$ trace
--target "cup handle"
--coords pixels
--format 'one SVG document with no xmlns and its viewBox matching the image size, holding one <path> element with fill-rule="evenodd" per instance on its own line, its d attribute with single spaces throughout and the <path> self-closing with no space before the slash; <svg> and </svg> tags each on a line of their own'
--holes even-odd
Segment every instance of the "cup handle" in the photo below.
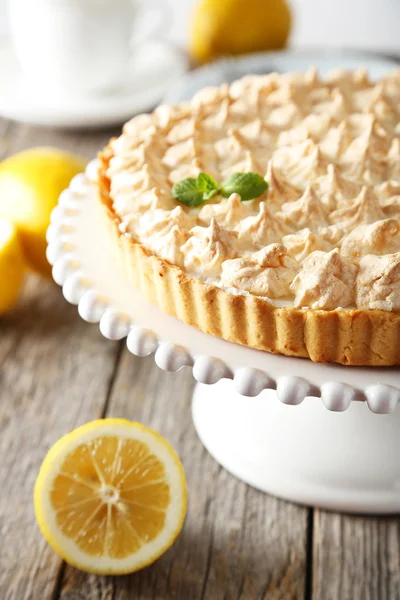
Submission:
<svg viewBox="0 0 400 600">
<path fill-rule="evenodd" d="M 136 49 L 140 45 L 147 41 L 154 39 L 160 40 L 165 38 L 166 34 L 170 27 L 171 23 L 171 14 L 169 5 L 163 0 L 140 0 L 138 10 L 133 28 L 131 41 L 132 49 Z M 152 20 L 148 17 L 154 15 Z"/>
</svg>

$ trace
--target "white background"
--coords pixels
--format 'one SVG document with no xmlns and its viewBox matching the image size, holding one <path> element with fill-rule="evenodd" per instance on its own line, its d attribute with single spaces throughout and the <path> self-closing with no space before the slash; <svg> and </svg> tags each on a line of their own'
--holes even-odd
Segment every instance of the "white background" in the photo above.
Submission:
<svg viewBox="0 0 400 600">
<path fill-rule="evenodd" d="M 304 46 L 356 48 L 389 52 L 400 56 L 400 0 L 290 0 L 296 13 L 295 26 L 292 37 L 292 44 L 296 46 Z M 189 16 L 192 6 L 196 0 L 158 0 L 163 3 L 167 2 L 171 8 L 172 22 L 170 37 L 177 43 L 183 45 L 187 42 Z M 5 0 L 0 0 L 0 32 L 6 31 Z"/>
</svg>

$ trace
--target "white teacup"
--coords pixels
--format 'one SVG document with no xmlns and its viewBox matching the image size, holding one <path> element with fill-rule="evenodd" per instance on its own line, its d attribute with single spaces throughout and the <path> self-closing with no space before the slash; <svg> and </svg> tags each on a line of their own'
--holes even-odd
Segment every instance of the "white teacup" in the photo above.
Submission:
<svg viewBox="0 0 400 600">
<path fill-rule="evenodd" d="M 11 40 L 24 74 L 34 84 L 59 93 L 78 94 L 111 90 L 119 86 L 126 79 L 129 62 L 139 44 L 150 38 L 163 37 L 167 26 L 167 10 L 163 0 L 58 0 L 8 0 L 8 10 Z M 147 23 L 142 19 L 144 13 L 152 13 L 151 26 L 144 28 L 139 26 Z"/>
</svg>

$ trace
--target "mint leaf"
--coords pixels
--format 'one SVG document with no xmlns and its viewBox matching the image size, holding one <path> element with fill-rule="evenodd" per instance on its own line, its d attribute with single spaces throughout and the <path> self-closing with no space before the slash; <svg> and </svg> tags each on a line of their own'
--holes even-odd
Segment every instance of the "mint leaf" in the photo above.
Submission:
<svg viewBox="0 0 400 600">
<path fill-rule="evenodd" d="M 197 178 L 187 178 L 175 184 L 172 189 L 172 195 L 178 202 L 187 206 L 194 207 L 199 206 L 216 195 L 219 191 L 217 184 L 211 176 L 201 172 Z"/>
<path fill-rule="evenodd" d="M 211 199 L 218 194 L 219 190 L 218 184 L 215 181 L 211 176 L 205 173 L 199 173 L 197 180 L 198 184 L 203 188 L 203 197 L 207 200 Z"/>
<path fill-rule="evenodd" d="M 232 193 L 236 193 L 240 195 L 242 201 L 246 201 L 251 200 L 260 196 L 268 189 L 268 183 L 258 173 L 236 173 L 229 176 L 221 185 L 221 193 L 223 197 L 229 197 Z"/>
</svg>

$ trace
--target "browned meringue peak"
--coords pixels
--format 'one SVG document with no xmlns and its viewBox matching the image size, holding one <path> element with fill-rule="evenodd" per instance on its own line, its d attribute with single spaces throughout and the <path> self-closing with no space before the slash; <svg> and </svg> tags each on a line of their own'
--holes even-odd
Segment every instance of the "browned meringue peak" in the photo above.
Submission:
<svg viewBox="0 0 400 600">
<path fill-rule="evenodd" d="M 381 207 L 387 217 L 392 218 L 400 219 L 400 195 L 391 197 L 390 199 L 381 202 Z"/>
<path fill-rule="evenodd" d="M 252 206 L 254 202 L 242 202 L 240 196 L 235 193 L 229 196 L 229 198 L 220 200 L 220 197 L 217 197 L 216 201 L 205 204 L 200 210 L 198 217 L 201 222 L 208 225 L 213 217 L 215 217 L 219 224 L 229 229 L 233 229 L 236 224 L 250 215 L 253 211 Z"/>
<path fill-rule="evenodd" d="M 319 115 L 311 113 L 299 124 L 293 128 L 280 133 L 278 139 L 278 146 L 288 146 L 310 140 L 314 142 L 319 142 L 330 130 L 334 122 L 330 115 L 328 114 Z"/>
<path fill-rule="evenodd" d="M 190 117 L 181 120 L 174 124 L 167 134 L 166 137 L 167 142 L 171 145 L 177 144 L 195 136 L 198 135 L 201 129 L 199 120 L 195 117 Z"/>
<path fill-rule="evenodd" d="M 392 142 L 387 158 L 387 178 L 391 180 L 395 180 L 400 182 L 400 138 L 397 137 L 392 140 Z"/>
<path fill-rule="evenodd" d="M 327 126 L 321 130 L 319 140 L 314 136 L 314 140 L 319 142 L 320 149 L 324 156 L 331 160 L 335 160 L 344 153 L 353 140 L 348 122 L 344 120 L 334 127 L 334 122 L 332 118 L 325 115 L 317 118 L 317 122 L 322 120 Z"/>
<path fill-rule="evenodd" d="M 307 106 L 310 110 L 315 99 L 319 99 L 318 93 L 325 88 L 319 79 L 317 69 L 313 66 L 305 72 L 285 73 L 280 76 L 279 80 L 279 84 L 276 89 L 270 92 L 266 99 L 267 104 L 271 106 L 277 107 L 283 104 L 288 104 L 292 103 L 299 106 L 303 109 Z"/>
<path fill-rule="evenodd" d="M 229 135 L 215 143 L 215 168 L 218 173 L 215 177 L 216 180 L 222 180 L 233 173 L 241 171 L 263 173 L 267 165 L 267 157 L 265 157 L 265 165 L 260 164 L 256 159 L 251 148 L 244 144 L 242 138 L 239 134 L 230 132 Z M 212 171 L 204 169 L 212 175 Z"/>
<path fill-rule="evenodd" d="M 166 171 L 162 162 L 162 156 L 165 149 L 161 144 L 153 145 L 151 141 L 141 143 L 138 147 L 122 153 L 118 153 L 111 158 L 107 174 L 111 181 L 111 187 L 115 193 L 118 189 L 125 190 L 126 186 L 138 189 L 138 182 L 143 182 L 147 186 L 146 190 L 156 187 L 170 194 L 170 189 L 166 177 Z"/>
<path fill-rule="evenodd" d="M 336 88 L 334 88 L 331 93 L 331 100 L 327 108 L 332 118 L 339 122 L 344 119 L 348 115 L 355 111 L 352 102 L 343 90 Z M 319 108 L 321 110 L 325 110 L 322 103 Z"/>
<path fill-rule="evenodd" d="M 230 97 L 230 88 L 228 84 L 224 83 L 217 87 L 207 87 L 196 92 L 191 101 L 191 104 L 194 109 L 200 110 L 200 115 L 205 116 L 210 114 L 214 111 L 215 107 L 221 104 L 226 99 Z"/>
<path fill-rule="evenodd" d="M 364 112 L 369 112 L 376 116 L 383 125 L 389 129 L 395 126 L 399 121 L 399 115 L 400 87 L 397 92 L 397 97 L 391 98 L 386 92 L 386 88 L 384 82 L 382 81 L 373 88 L 371 95 L 367 104 L 364 108 Z"/>
<path fill-rule="evenodd" d="M 162 159 L 162 164 L 172 169 L 178 166 L 178 167 L 183 163 L 189 163 L 200 156 L 204 153 L 204 149 L 196 136 L 185 140 L 168 147 Z"/>
<path fill-rule="evenodd" d="M 361 190 L 361 185 L 341 175 L 339 168 L 334 164 L 328 164 L 327 169 L 327 174 L 321 176 L 317 178 L 313 186 L 319 196 L 321 201 L 329 212 L 334 210 L 343 203 L 347 204 L 351 200 L 359 194 Z"/>
<path fill-rule="evenodd" d="M 124 149 L 135 147 L 138 143 L 154 133 L 155 125 L 156 127 L 157 120 L 153 114 L 142 114 L 134 117 L 123 126 L 123 135 L 116 139 L 112 143 L 114 148 L 118 148 L 120 144 L 124 144 Z"/>
<path fill-rule="evenodd" d="M 108 175 L 111 179 L 111 195 L 114 199 L 114 208 L 119 214 L 123 215 L 138 211 L 139 213 L 144 209 L 152 209 L 161 208 L 172 209 L 175 204 L 171 196 L 169 187 L 163 176 L 161 170 L 150 168 L 149 164 L 144 164 L 140 170 L 122 169 L 111 161 L 111 167 L 108 171 Z"/>
<path fill-rule="evenodd" d="M 349 147 L 339 162 L 339 166 L 343 174 L 350 178 L 372 185 L 379 185 L 386 176 L 387 164 L 387 160 L 383 155 L 379 155 L 372 153 L 369 147 L 361 140 L 358 147 L 353 146 Z"/>
<path fill-rule="evenodd" d="M 184 266 L 184 255 L 181 249 L 188 239 L 189 235 L 188 231 L 181 229 L 178 225 L 173 225 L 169 232 L 159 237 L 155 236 L 150 238 L 149 248 L 158 256 L 174 265 L 182 267 Z"/>
<path fill-rule="evenodd" d="M 289 227 L 282 222 L 277 215 L 272 214 L 268 207 L 266 202 L 261 201 L 259 205 L 259 212 L 254 216 L 249 216 L 240 222 L 235 230 L 238 231 L 238 240 L 241 248 L 246 248 L 251 249 L 258 246 L 265 246 L 280 241 L 282 237 L 290 232 Z"/>
<path fill-rule="evenodd" d="M 400 309 L 400 253 L 394 253 L 381 256 L 377 256 L 369 254 L 361 259 L 359 267 L 359 271 L 356 284 L 356 300 L 358 308 L 375 309 L 379 309 L 389 311 Z"/>
<path fill-rule="evenodd" d="M 368 75 L 368 71 L 364 69 L 346 70 L 338 68 L 331 71 L 325 78 L 325 82 L 332 87 L 336 86 L 348 91 L 353 91 L 368 88 L 371 84 Z"/>
<path fill-rule="evenodd" d="M 285 105 L 289 105 L 291 104 L 300 107 L 303 112 L 309 104 L 310 85 L 301 79 L 296 81 L 292 76 L 285 81 L 282 77 L 282 82 L 280 86 L 269 93 L 266 99 L 266 103 L 272 108 L 276 108 Z"/>
<path fill-rule="evenodd" d="M 354 303 L 354 289 L 357 267 L 339 255 L 339 250 L 336 248 L 329 252 L 316 250 L 307 257 L 302 264 L 302 268 L 291 283 L 291 290 L 295 294 L 294 305 L 300 307 L 309 307 L 315 309 L 331 310 L 340 307 L 345 307 Z"/>
<path fill-rule="evenodd" d="M 215 177 L 217 177 L 215 150 L 214 144 L 204 144 L 199 137 L 195 136 L 168 148 L 162 160 L 162 164 L 169 167 L 168 183 L 170 184 L 170 194 L 172 185 L 183 179 L 190 177 L 197 177 L 200 172 L 204 171 Z"/>
<path fill-rule="evenodd" d="M 224 162 L 220 161 L 220 167 L 222 178 L 232 173 L 241 172 L 250 172 L 261 173 L 265 172 L 271 151 L 267 152 L 265 147 L 261 148 L 257 148 L 257 143 L 252 142 L 245 138 L 239 130 L 233 128 L 228 131 L 229 140 L 232 144 L 233 149 L 233 154 L 229 156 L 229 162 L 235 164 L 230 164 L 228 168 L 224 167 Z"/>
<path fill-rule="evenodd" d="M 347 120 L 351 133 L 353 139 L 352 143 L 348 146 L 347 151 L 351 156 L 356 155 L 363 156 L 364 152 L 368 149 L 372 155 L 377 155 L 382 156 L 386 155 L 390 147 L 392 137 L 380 123 L 374 115 L 368 114 L 354 114 L 349 116 Z M 343 158 L 345 161 L 346 157 L 344 154 Z"/>
<path fill-rule="evenodd" d="M 186 213 L 181 206 L 177 206 L 172 210 L 157 209 L 151 212 L 147 212 L 142 215 L 140 219 L 139 226 L 140 236 L 146 238 L 149 236 L 165 236 L 176 226 L 183 230 L 189 230 L 197 224 L 197 218 L 193 215 Z"/>
<path fill-rule="evenodd" d="M 325 208 L 316 192 L 314 186 L 308 185 L 302 196 L 298 200 L 284 203 L 277 215 L 283 222 L 294 229 L 302 229 L 308 227 L 315 231 L 318 227 L 322 227 L 328 225 L 328 216 Z"/>
<path fill-rule="evenodd" d="M 221 129 L 235 118 L 231 110 L 231 102 L 229 98 L 226 98 L 207 116 L 200 119 L 201 120 L 203 132 L 207 131 L 211 134 L 217 139 L 220 137 Z"/>
<path fill-rule="evenodd" d="M 368 254 L 373 254 L 377 255 L 390 254 L 400 251 L 400 221 L 393 219 L 384 219 L 386 220 L 377 221 L 371 224 L 361 225 L 357 227 L 349 234 L 342 239 L 340 252 L 342 256 L 349 257 L 356 260 Z"/>
<path fill-rule="evenodd" d="M 317 86 L 320 82 L 318 74 L 318 70 L 315 65 L 311 65 L 306 71 L 300 71 L 284 73 L 278 76 L 278 81 L 284 85 L 288 83 L 302 87 L 307 87 L 312 89 L 313 87 Z"/>
<path fill-rule="evenodd" d="M 385 157 L 387 154 L 390 144 L 390 139 L 385 130 L 379 124 L 375 118 L 368 116 L 363 129 L 360 121 L 358 125 L 362 133 L 356 137 L 339 159 L 339 163 L 347 176 L 363 180 L 367 183 L 374 184 L 381 182 L 386 170 Z M 355 119 L 353 119 L 353 126 L 355 123 Z"/>
<path fill-rule="evenodd" d="M 245 258 L 239 258 L 225 261 L 222 266 L 221 284 L 225 287 L 231 287 L 246 291 L 259 296 L 263 296 L 274 299 L 290 297 L 290 284 L 299 267 L 298 262 L 287 256 L 287 249 L 281 244 L 271 244 L 252 254 Z"/>
<path fill-rule="evenodd" d="M 309 183 L 314 182 L 316 178 L 326 173 L 328 162 L 323 156 L 318 145 L 310 140 L 291 146 L 278 148 L 274 155 L 274 167 L 280 171 L 288 181 L 291 186 L 303 190 L 306 188 Z"/>
<path fill-rule="evenodd" d="M 153 113 L 159 129 L 161 129 L 163 133 L 168 132 L 174 124 L 183 119 L 190 118 L 193 114 L 193 109 L 190 101 L 175 105 L 170 105 L 162 104 L 157 107 Z"/>
<path fill-rule="evenodd" d="M 380 201 L 380 205 L 385 214 L 389 217 L 400 217 L 400 181 L 395 181 L 391 180 L 384 183 L 376 188 L 376 192 Z"/>
<path fill-rule="evenodd" d="M 301 122 L 307 115 L 298 105 L 292 102 L 292 103 L 271 109 L 266 104 L 262 112 L 262 116 L 267 126 L 273 129 L 277 135 L 282 131 L 293 127 Z"/>
<path fill-rule="evenodd" d="M 257 103 L 261 95 L 265 97 L 273 91 L 278 88 L 281 83 L 281 77 L 277 72 L 273 72 L 266 75 L 259 76 L 249 75 L 243 77 L 233 82 L 230 87 L 230 97 L 234 100 L 240 99 L 244 97 L 249 98 L 251 103 Z"/>
<path fill-rule="evenodd" d="M 339 225 L 335 224 L 325 227 L 319 227 L 317 230 L 318 237 L 323 241 L 330 245 L 330 247 L 337 247 L 340 243 L 343 238 L 346 234 L 346 231 Z"/>
<path fill-rule="evenodd" d="M 241 94 L 234 99 L 230 108 L 231 114 L 236 117 L 241 118 L 245 121 L 249 121 L 249 117 L 260 118 L 264 121 L 273 108 L 273 104 L 270 100 L 270 96 L 281 89 L 282 84 L 277 74 L 271 74 L 266 76 L 260 76 L 245 78 L 243 79 L 253 80 L 253 84 L 243 89 Z M 236 87 L 236 83 L 240 83 L 240 81 L 232 83 L 231 90 Z"/>
<path fill-rule="evenodd" d="M 380 201 L 383 202 L 390 199 L 391 197 L 400 195 L 400 181 L 389 180 L 383 183 L 375 188 L 377 194 Z"/>
<path fill-rule="evenodd" d="M 221 167 L 221 173 L 222 179 L 234 173 L 257 173 L 259 174 L 264 172 L 266 166 L 265 161 L 267 157 L 263 156 L 261 152 L 257 154 L 257 153 L 248 149 L 244 151 L 244 156 L 242 160 L 233 165 L 229 166 L 226 168 Z"/>
<path fill-rule="evenodd" d="M 315 250 L 319 250 L 328 251 L 332 249 L 334 245 L 325 240 L 320 236 L 312 232 L 308 227 L 293 234 L 286 235 L 282 238 L 282 242 L 287 249 L 288 255 L 295 258 L 300 263 Z"/>
<path fill-rule="evenodd" d="M 385 97 L 399 117 L 400 105 L 400 69 L 397 69 L 382 79 L 384 90 Z"/>
<path fill-rule="evenodd" d="M 140 217 L 140 215 L 147 211 L 154 211 L 158 209 L 172 210 L 176 205 L 173 199 L 154 186 L 153 188 L 142 193 L 125 193 L 117 197 L 113 204 L 114 209 L 120 216 L 122 220 L 130 224 L 129 230 L 133 233 L 134 228 Z"/>
<path fill-rule="evenodd" d="M 359 225 L 372 223 L 387 218 L 381 208 L 376 195 L 368 186 L 363 186 L 358 196 L 347 205 L 330 213 L 330 221 L 341 225 L 345 229 L 350 230 Z"/>
<path fill-rule="evenodd" d="M 272 160 L 269 160 L 267 168 L 267 172 L 265 178 L 268 183 L 268 189 L 267 191 L 269 204 L 272 204 L 279 207 L 285 202 L 299 198 L 301 194 L 301 190 L 291 185 L 274 166 Z"/>
<path fill-rule="evenodd" d="M 237 131 L 248 144 L 252 144 L 256 151 L 258 150 L 265 151 L 264 149 L 268 149 L 271 153 L 275 147 L 276 139 L 276 133 L 264 123 L 259 117 L 248 123 L 239 127 Z"/>
<path fill-rule="evenodd" d="M 198 276 L 206 278 L 211 277 L 219 277 L 221 270 L 221 266 L 223 262 L 236 256 L 235 243 L 237 236 L 237 232 L 230 232 L 222 229 L 215 218 L 211 218 L 209 227 L 196 226 L 191 229 L 189 238 L 185 244 L 180 248 L 184 256 L 184 265 L 189 273 L 194 273 Z"/>
</svg>

